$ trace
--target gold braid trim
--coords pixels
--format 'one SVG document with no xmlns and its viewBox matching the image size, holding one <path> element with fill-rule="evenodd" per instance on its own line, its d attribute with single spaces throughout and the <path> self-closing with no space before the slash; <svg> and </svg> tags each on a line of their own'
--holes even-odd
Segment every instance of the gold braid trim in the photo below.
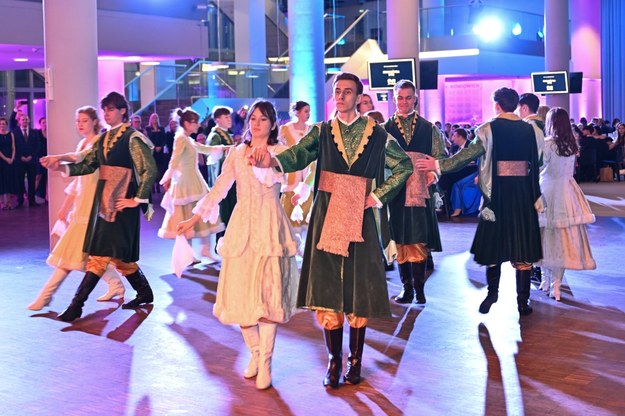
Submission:
<svg viewBox="0 0 625 416">
<path fill-rule="evenodd" d="M 376 124 L 372 118 L 368 117 L 364 117 L 367 123 L 363 132 L 361 140 L 351 164 L 350 162 L 345 148 L 340 129 L 338 117 L 331 120 L 331 131 L 333 140 L 337 146 L 339 151 L 349 168 L 350 168 L 360 156 L 368 143 L 373 133 L 373 129 Z"/>
<path fill-rule="evenodd" d="M 109 140 L 110 134 L 110 130 L 106 132 L 104 139 L 103 148 L 104 156 L 106 160 L 109 150 L 113 148 L 116 143 L 129 127 L 129 123 L 124 123 L 119 129 L 113 138 Z"/>
<path fill-rule="evenodd" d="M 217 127 L 216 126 L 214 130 L 227 144 L 228 145 L 233 145 L 234 143 L 233 139 L 229 136 L 229 134 L 221 130 L 221 129 Z"/>
<path fill-rule="evenodd" d="M 405 140 L 408 145 L 411 141 L 412 135 L 414 132 L 417 120 L 417 114 L 413 112 L 413 120 L 411 124 L 411 128 L 410 135 L 407 135 L 403 128 L 403 126 L 400 120 L 399 116 L 400 115 L 396 112 L 393 117 L 394 117 L 394 121 Z"/>
</svg>

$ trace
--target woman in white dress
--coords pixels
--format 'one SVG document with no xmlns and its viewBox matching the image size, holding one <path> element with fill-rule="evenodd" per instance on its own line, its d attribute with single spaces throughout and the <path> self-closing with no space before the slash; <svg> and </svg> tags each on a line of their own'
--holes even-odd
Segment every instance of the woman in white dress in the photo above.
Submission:
<svg viewBox="0 0 625 416">
<path fill-rule="evenodd" d="M 300 240 L 300 247 L 304 244 L 307 227 L 307 220 L 312 204 L 311 191 L 314 179 L 315 165 L 313 163 L 304 170 L 288 173 L 286 176 L 286 182 L 282 188 L 281 202 L 287 216 L 290 220 L 296 234 Z M 281 126 L 278 135 L 279 142 L 289 147 L 298 143 L 307 132 L 310 126 L 307 123 L 310 117 L 310 106 L 307 102 L 301 101 L 297 101 L 291 104 L 290 113 L 296 119 Z M 299 204 L 301 212 L 297 219 L 293 216 L 293 211 Z"/>
<path fill-rule="evenodd" d="M 251 358 L 244 374 L 245 379 L 256 376 L 256 388 L 265 389 L 271 386 L 271 364 L 277 324 L 287 322 L 296 311 L 296 297 L 299 274 L 295 257 L 297 245 L 291 226 L 279 200 L 280 188 L 284 176 L 270 169 L 252 167 L 247 158 L 255 147 L 267 147 L 270 153 L 276 154 L 287 148 L 278 144 L 277 137 L 276 111 L 269 101 L 257 101 L 252 106 L 248 114 L 249 129 L 246 133 L 247 141 L 239 145 L 228 154 L 213 188 L 196 206 L 193 217 L 177 226 L 180 235 L 201 221 L 209 221 L 217 217 L 220 203 L 236 180 L 237 202 L 224 236 L 219 242 L 218 250 L 223 259 L 213 313 L 223 324 L 235 324 L 240 325 L 244 340 L 251 353 Z"/>
<path fill-rule="evenodd" d="M 565 269 L 578 270 L 596 269 L 587 234 L 586 225 L 594 222 L 595 218 L 583 193 L 573 178 L 576 155 L 578 147 L 572 131 L 567 111 L 559 107 L 553 107 L 547 114 L 545 129 L 545 136 L 543 163 L 540 174 L 540 187 L 547 206 L 543 212 L 539 214 L 543 252 L 543 259 L 540 264 L 543 269 L 543 279 L 540 286 L 541 290 L 549 291 L 550 297 L 560 300 L 560 287 Z"/>
<path fill-rule="evenodd" d="M 65 191 L 67 196 L 57 216 L 58 220 L 55 229 L 61 236 L 46 261 L 54 270 L 52 274 L 33 303 L 27 306 L 29 310 L 37 311 L 48 305 L 59 286 L 72 270 L 85 271 L 87 256 L 83 251 L 83 246 L 99 175 L 97 171 L 89 175 L 75 176 Z M 41 164 L 45 167 L 64 161 L 75 163 L 80 162 L 83 157 L 99 138 L 100 124 L 95 107 L 86 106 L 78 109 L 76 113 L 76 124 L 78 132 L 84 137 L 78 144 L 76 152 L 61 155 L 41 157 Z M 118 274 L 113 267 L 109 266 L 102 277 L 109 285 L 108 293 L 96 299 L 100 301 L 108 301 L 117 296 L 123 298 L 125 289 Z"/>
<path fill-rule="evenodd" d="M 198 143 L 190 136 L 198 131 L 199 125 L 199 114 L 190 108 L 174 110 L 175 118 L 179 126 L 178 131 L 174 139 L 173 149 L 168 168 L 160 182 L 166 191 L 161 204 L 166 211 L 162 225 L 158 231 L 158 236 L 162 238 L 173 239 L 177 236 L 176 228 L 181 221 L 190 219 L 193 215 L 192 211 L 198 201 L 208 193 L 209 187 L 200 172 L 198 164 L 198 153 L 213 155 L 212 160 L 219 160 L 224 151 L 224 146 L 209 146 Z M 220 260 L 215 254 L 215 234 L 225 229 L 219 218 L 209 224 L 202 222 L 196 224 L 187 230 L 184 235 L 187 239 L 200 238 L 202 242 L 201 255 L 213 261 Z"/>
</svg>

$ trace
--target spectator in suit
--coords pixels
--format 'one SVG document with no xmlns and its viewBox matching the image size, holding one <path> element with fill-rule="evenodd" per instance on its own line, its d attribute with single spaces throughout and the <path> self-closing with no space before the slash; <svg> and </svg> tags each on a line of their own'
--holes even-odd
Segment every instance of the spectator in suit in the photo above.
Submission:
<svg viewBox="0 0 625 416">
<path fill-rule="evenodd" d="M 47 156 L 47 121 L 46 117 L 41 117 L 39 120 L 39 124 L 40 128 L 37 132 L 40 143 L 40 152 L 37 159 L 37 171 L 35 189 L 36 197 L 36 201 L 44 204 L 46 200 L 47 190 L 48 172 L 39 162 L 39 158 Z"/>
<path fill-rule="evenodd" d="M 22 114 L 19 121 L 19 127 L 13 131 L 15 139 L 18 158 L 18 185 L 17 208 L 23 206 L 24 200 L 24 195 L 26 191 L 24 184 L 24 178 L 27 177 L 28 187 L 27 191 L 29 206 L 37 206 L 35 199 L 35 185 L 37 169 L 37 161 L 39 157 L 40 149 L 40 143 L 37 132 L 30 127 L 30 120 L 27 114 Z"/>
</svg>

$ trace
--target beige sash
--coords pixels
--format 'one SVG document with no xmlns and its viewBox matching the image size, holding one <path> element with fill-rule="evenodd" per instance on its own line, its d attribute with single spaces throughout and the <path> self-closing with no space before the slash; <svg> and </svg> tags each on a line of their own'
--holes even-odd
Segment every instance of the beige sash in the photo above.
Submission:
<svg viewBox="0 0 625 416">
<path fill-rule="evenodd" d="M 322 170 L 320 177 L 318 190 L 332 194 L 330 198 L 317 249 L 345 257 L 349 257 L 348 249 L 351 242 L 363 242 L 362 229 L 366 196 L 371 192 L 372 179 L 344 174 L 340 174 Z"/>
<path fill-rule="evenodd" d="M 420 171 L 416 168 L 416 164 L 417 160 L 425 158 L 425 154 L 418 152 L 406 152 L 410 158 L 414 168 L 413 172 L 408 179 L 406 183 L 406 190 L 405 207 L 426 207 L 426 199 L 430 199 L 430 196 L 427 185 L 427 176 L 426 172 Z"/>
<path fill-rule="evenodd" d="M 126 197 L 131 176 L 132 170 L 128 168 L 116 166 L 101 165 L 99 169 L 99 179 L 105 181 L 102 193 L 99 211 L 99 216 L 109 223 L 115 221 L 117 211 L 115 207 L 116 200 Z"/>
</svg>

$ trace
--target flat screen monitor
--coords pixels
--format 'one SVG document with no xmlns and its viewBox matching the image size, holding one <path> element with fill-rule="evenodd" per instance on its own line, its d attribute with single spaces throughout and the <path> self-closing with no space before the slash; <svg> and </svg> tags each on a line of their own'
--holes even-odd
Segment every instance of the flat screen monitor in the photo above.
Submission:
<svg viewBox="0 0 625 416">
<path fill-rule="evenodd" d="M 419 88 L 422 90 L 434 90 L 438 89 L 438 60 L 430 60 L 426 61 L 419 61 L 420 67 L 420 81 Z"/>
<path fill-rule="evenodd" d="M 553 71 L 551 72 L 537 72 L 531 74 L 533 92 L 536 94 L 563 94 L 569 92 L 569 88 L 567 71 Z"/>
<path fill-rule="evenodd" d="M 582 93 L 583 76 L 583 72 L 570 72 L 569 75 L 569 91 L 571 94 Z"/>
<path fill-rule="evenodd" d="M 397 59 L 378 62 L 368 62 L 369 90 L 387 90 L 392 89 L 396 82 L 400 80 L 405 79 L 415 82 L 415 62 L 414 58 L 410 58 L 406 59 Z"/>
</svg>

